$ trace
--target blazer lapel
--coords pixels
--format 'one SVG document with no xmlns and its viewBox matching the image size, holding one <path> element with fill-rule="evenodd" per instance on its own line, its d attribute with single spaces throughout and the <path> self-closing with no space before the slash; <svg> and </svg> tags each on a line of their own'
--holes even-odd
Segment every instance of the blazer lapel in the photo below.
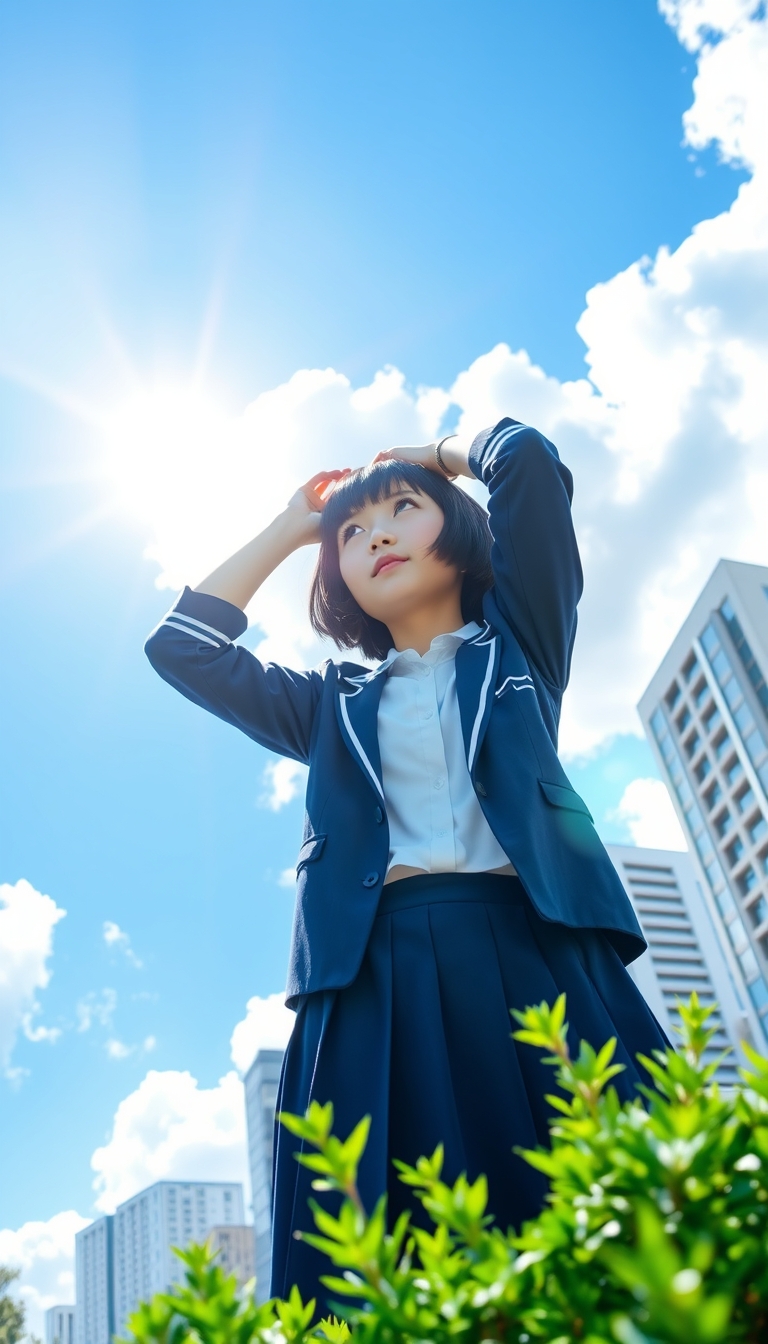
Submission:
<svg viewBox="0 0 768 1344">
<path fill-rule="evenodd" d="M 486 623 L 484 630 L 472 640 L 466 642 L 459 647 L 456 656 L 456 683 L 460 717 L 469 772 L 472 776 L 490 717 L 500 661 L 500 639 Z"/>
<path fill-rule="evenodd" d="M 337 718 L 344 741 L 368 782 L 383 802 L 384 798 L 380 753 L 378 739 L 378 708 L 386 676 L 383 669 L 349 678 L 341 676 L 336 701 Z"/>
</svg>

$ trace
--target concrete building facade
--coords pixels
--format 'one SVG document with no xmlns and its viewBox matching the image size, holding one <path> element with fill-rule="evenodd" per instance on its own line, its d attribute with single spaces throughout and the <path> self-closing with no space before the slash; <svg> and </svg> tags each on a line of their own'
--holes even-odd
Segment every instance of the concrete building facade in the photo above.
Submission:
<svg viewBox="0 0 768 1344">
<path fill-rule="evenodd" d="M 647 951 L 627 968 L 667 1035 L 676 1044 L 680 1039 L 675 1030 L 680 1024 L 678 1000 L 685 1001 L 694 990 L 704 1006 L 716 1006 L 709 1023 L 717 1031 L 704 1058 L 710 1061 L 720 1060 L 716 1077 L 721 1084 L 732 1085 L 737 1081 L 739 1064 L 744 1062 L 739 1047 L 748 1025 L 689 853 L 609 844 L 608 851 L 630 898 L 649 946 Z M 722 1060 L 724 1051 L 731 1052 Z"/>
<path fill-rule="evenodd" d="M 259 1050 L 244 1079 L 250 1172 L 251 1176 L 254 1220 L 256 1290 L 257 1301 L 265 1301 L 269 1295 L 272 1221 L 271 1217 L 274 1117 L 283 1056 L 283 1050 Z"/>
<path fill-rule="evenodd" d="M 53 1306 L 45 1311 L 45 1344 L 76 1344 L 76 1315 L 75 1306 L 71 1304 Z"/>
<path fill-rule="evenodd" d="M 114 1221 L 112 1216 L 105 1216 L 98 1219 L 76 1234 L 75 1247 L 76 1300 L 77 1306 L 75 1330 L 76 1344 L 109 1344 L 115 1332 L 113 1277 L 113 1233 Z"/>
<path fill-rule="evenodd" d="M 253 1225 L 216 1226 L 211 1228 L 208 1235 L 213 1249 L 217 1254 L 220 1266 L 229 1274 L 235 1274 L 241 1287 L 253 1279 L 255 1272 L 255 1253 L 254 1230 Z"/>
<path fill-rule="evenodd" d="M 639 712 L 687 838 L 713 922 L 756 1048 L 765 1050 L 768 1032 L 768 568 L 722 560 L 718 564 L 639 703 Z"/>
</svg>

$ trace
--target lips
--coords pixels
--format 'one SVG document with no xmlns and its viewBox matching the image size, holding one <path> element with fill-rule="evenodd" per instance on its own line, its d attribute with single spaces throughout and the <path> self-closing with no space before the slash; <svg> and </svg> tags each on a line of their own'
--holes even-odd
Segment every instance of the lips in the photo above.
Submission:
<svg viewBox="0 0 768 1344">
<path fill-rule="evenodd" d="M 387 554 L 378 558 L 373 569 L 373 577 L 377 576 L 380 572 L 390 569 L 405 562 L 407 557 L 402 557 L 391 554 Z"/>
</svg>

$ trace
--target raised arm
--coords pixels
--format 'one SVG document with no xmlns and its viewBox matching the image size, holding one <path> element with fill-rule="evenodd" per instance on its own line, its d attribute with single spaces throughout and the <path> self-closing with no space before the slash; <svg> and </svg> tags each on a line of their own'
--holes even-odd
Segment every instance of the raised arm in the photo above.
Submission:
<svg viewBox="0 0 768 1344">
<path fill-rule="evenodd" d="M 582 572 L 571 517 L 572 478 L 553 445 L 536 430 L 507 417 L 472 439 L 456 435 L 439 443 L 439 462 L 434 443 L 417 447 L 396 447 L 379 454 L 379 458 L 400 457 L 452 475 L 480 478 L 488 488 L 495 594 L 502 615 L 509 621 L 528 656 L 557 696 L 567 684 L 576 625 L 576 609 L 582 590 Z"/>
<path fill-rule="evenodd" d="M 234 643 L 248 625 L 243 609 L 264 581 L 290 553 L 319 539 L 319 522 L 327 486 L 342 472 L 320 473 L 298 491 L 286 507 L 266 529 L 203 580 L 194 591 L 187 587 L 169 613 L 150 635 L 145 647 L 150 662 L 158 673 L 185 696 L 241 730 L 268 749 L 307 762 L 312 726 L 322 680 L 318 672 L 296 672 L 272 664 L 262 665 L 254 655 Z"/>
<path fill-rule="evenodd" d="M 507 417 L 475 437 L 468 454 L 468 467 L 488 486 L 490 525 L 494 540 L 492 558 L 497 602 L 533 663 L 556 692 L 561 693 L 567 686 L 577 618 L 576 609 L 584 584 L 571 513 L 572 475 L 560 460 L 555 446 L 536 430 Z"/>
</svg>

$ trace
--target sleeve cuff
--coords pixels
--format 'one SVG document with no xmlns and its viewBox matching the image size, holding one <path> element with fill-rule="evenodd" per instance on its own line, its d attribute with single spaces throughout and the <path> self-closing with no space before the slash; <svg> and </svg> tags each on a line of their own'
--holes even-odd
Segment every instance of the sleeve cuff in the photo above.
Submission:
<svg viewBox="0 0 768 1344">
<path fill-rule="evenodd" d="M 207 627 L 213 634 L 219 634 L 230 641 L 237 639 L 247 629 L 248 621 L 243 611 L 233 604 L 214 596 L 193 591 L 186 586 L 169 613 L 174 612 L 191 619 L 195 625 L 199 625 L 204 631 Z"/>
<path fill-rule="evenodd" d="M 487 485 L 492 474 L 496 449 L 506 437 L 504 430 L 521 428 L 525 426 L 510 417 L 504 417 L 494 425 L 481 431 L 474 439 L 470 448 L 468 461 L 471 469 L 477 478 Z"/>
</svg>

